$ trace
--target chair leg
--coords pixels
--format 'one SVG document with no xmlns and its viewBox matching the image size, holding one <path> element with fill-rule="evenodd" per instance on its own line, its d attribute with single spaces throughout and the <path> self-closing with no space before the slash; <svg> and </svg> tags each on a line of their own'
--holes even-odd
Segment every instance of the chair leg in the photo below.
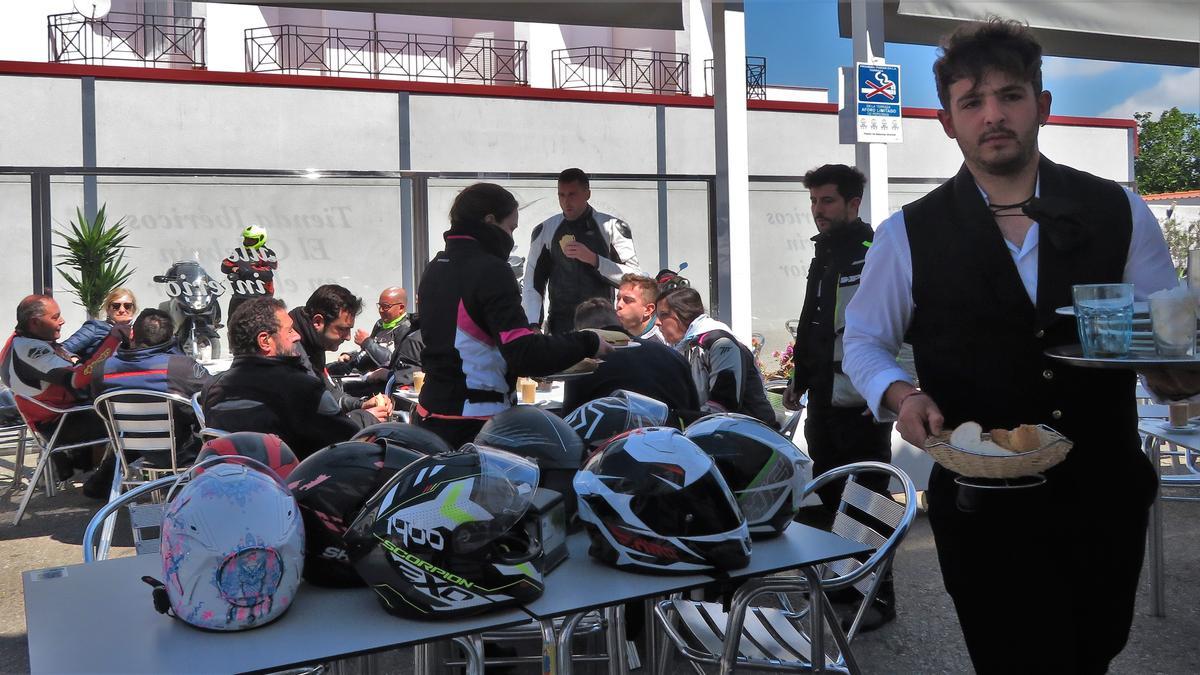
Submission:
<svg viewBox="0 0 1200 675">
<path fill-rule="evenodd" d="M 117 518 L 117 513 L 115 510 L 109 517 L 105 519 L 98 551 L 97 559 L 104 560 L 108 558 Z M 110 490 L 109 503 L 115 500 L 120 496 L 122 482 L 124 478 L 123 463 L 119 461 L 114 469 L 113 481 Z"/>
<path fill-rule="evenodd" d="M 16 456 L 13 469 L 13 480 L 9 490 L 14 491 L 20 487 L 21 477 L 24 471 L 25 452 L 27 433 L 27 429 L 21 428 L 18 433 L 16 452 Z"/>
<path fill-rule="evenodd" d="M 52 472 L 52 467 L 47 466 L 51 453 L 44 450 L 39 455 L 39 461 L 35 468 L 32 476 L 23 496 L 13 522 L 14 527 L 19 525 L 39 479 L 44 473 L 48 471 Z"/>
</svg>

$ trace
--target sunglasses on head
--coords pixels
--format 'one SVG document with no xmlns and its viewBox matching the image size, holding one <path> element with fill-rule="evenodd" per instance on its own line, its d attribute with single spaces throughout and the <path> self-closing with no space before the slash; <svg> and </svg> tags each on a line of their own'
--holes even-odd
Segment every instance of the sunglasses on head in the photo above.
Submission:
<svg viewBox="0 0 1200 675">
<path fill-rule="evenodd" d="M 117 311 L 123 308 L 129 311 L 133 311 L 135 307 L 135 303 L 131 302 L 112 302 L 109 306 L 110 310 Z"/>
</svg>

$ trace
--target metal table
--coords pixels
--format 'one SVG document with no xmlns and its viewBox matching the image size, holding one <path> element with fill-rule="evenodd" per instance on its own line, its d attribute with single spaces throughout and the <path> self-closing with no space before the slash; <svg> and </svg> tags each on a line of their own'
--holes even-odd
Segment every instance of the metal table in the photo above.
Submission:
<svg viewBox="0 0 1200 675">
<path fill-rule="evenodd" d="M 142 575 L 161 576 L 160 557 L 145 555 L 22 573 L 31 673 L 226 673 L 277 670 L 501 628 L 529 621 L 528 615 L 516 607 L 458 620 L 420 622 L 387 615 L 370 589 L 326 589 L 303 584 L 292 606 L 280 619 L 264 627 L 233 633 L 204 632 L 153 610 L 150 587 L 140 580 Z M 69 638 L 70 646 L 64 647 L 64 638 Z"/>
<path fill-rule="evenodd" d="M 1160 441 L 1194 451 L 1200 451 L 1200 432 L 1175 432 L 1166 430 L 1160 420 L 1141 419 L 1138 428 L 1143 437 L 1143 448 L 1152 463 L 1160 492 L 1151 506 L 1148 537 L 1151 614 L 1157 617 L 1165 617 L 1165 570 L 1163 552 L 1163 521 L 1161 488 L 1164 483 L 1161 473 Z M 1200 486 L 1200 478 L 1189 476 L 1179 483 Z"/>
</svg>

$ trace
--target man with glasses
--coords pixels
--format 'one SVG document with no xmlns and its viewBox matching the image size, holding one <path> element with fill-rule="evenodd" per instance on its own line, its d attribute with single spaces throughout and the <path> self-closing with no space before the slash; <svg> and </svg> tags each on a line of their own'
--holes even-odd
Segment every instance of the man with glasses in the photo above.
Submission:
<svg viewBox="0 0 1200 675">
<path fill-rule="evenodd" d="M 388 421 L 393 405 L 388 397 L 373 397 L 366 400 L 347 394 L 335 383 L 326 367 L 326 352 L 335 352 L 350 337 L 354 327 L 355 318 L 361 311 L 363 301 L 346 288 L 336 284 L 326 284 L 317 288 L 310 296 L 303 307 L 298 307 L 289 313 L 300 337 L 300 349 L 296 352 L 301 362 L 311 373 L 323 381 L 330 392 L 338 400 L 341 411 L 346 412 L 362 408 L 369 411 L 381 421 Z"/>
<path fill-rule="evenodd" d="M 403 364 L 410 367 L 420 365 L 419 359 L 420 349 L 413 350 L 404 348 L 413 339 L 420 340 L 419 328 L 414 316 L 407 312 L 407 293 L 402 287 L 389 287 L 380 294 L 377 306 L 380 318 L 375 324 L 371 332 L 360 329 L 355 330 L 354 341 L 360 348 L 358 352 L 340 354 L 338 363 L 329 364 L 328 371 L 332 376 L 344 376 L 355 371 L 365 374 L 370 374 L 379 369 L 389 369 L 397 357 L 404 353 L 406 362 L 413 356 L 417 358 L 416 362 Z M 372 375 L 360 393 L 373 393 L 382 390 L 383 381 L 375 382 Z M 382 371 L 384 381 L 387 376 L 386 371 Z"/>
<path fill-rule="evenodd" d="M 301 459 L 330 444 L 347 440 L 360 429 L 378 421 L 372 412 L 361 408 L 344 413 L 339 401 L 323 382 L 312 374 L 301 359 L 297 345 L 301 337 L 283 301 L 270 297 L 260 297 L 244 301 L 230 318 L 228 341 L 235 360 L 229 370 L 215 376 L 203 390 L 202 397 L 206 425 L 229 432 L 246 431 L 277 434 Z"/>
</svg>

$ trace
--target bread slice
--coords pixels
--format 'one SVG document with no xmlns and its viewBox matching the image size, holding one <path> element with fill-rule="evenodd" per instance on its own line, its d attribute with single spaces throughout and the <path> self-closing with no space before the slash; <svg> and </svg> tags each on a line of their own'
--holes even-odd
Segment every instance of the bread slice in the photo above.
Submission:
<svg viewBox="0 0 1200 675">
<path fill-rule="evenodd" d="M 630 339 L 628 335 L 620 331 L 589 328 L 584 330 L 596 333 L 604 340 L 616 346 L 624 346 L 630 343 Z"/>
<path fill-rule="evenodd" d="M 565 252 L 567 245 L 575 242 L 576 238 L 573 234 L 564 234 L 559 240 L 560 248 Z"/>
</svg>

